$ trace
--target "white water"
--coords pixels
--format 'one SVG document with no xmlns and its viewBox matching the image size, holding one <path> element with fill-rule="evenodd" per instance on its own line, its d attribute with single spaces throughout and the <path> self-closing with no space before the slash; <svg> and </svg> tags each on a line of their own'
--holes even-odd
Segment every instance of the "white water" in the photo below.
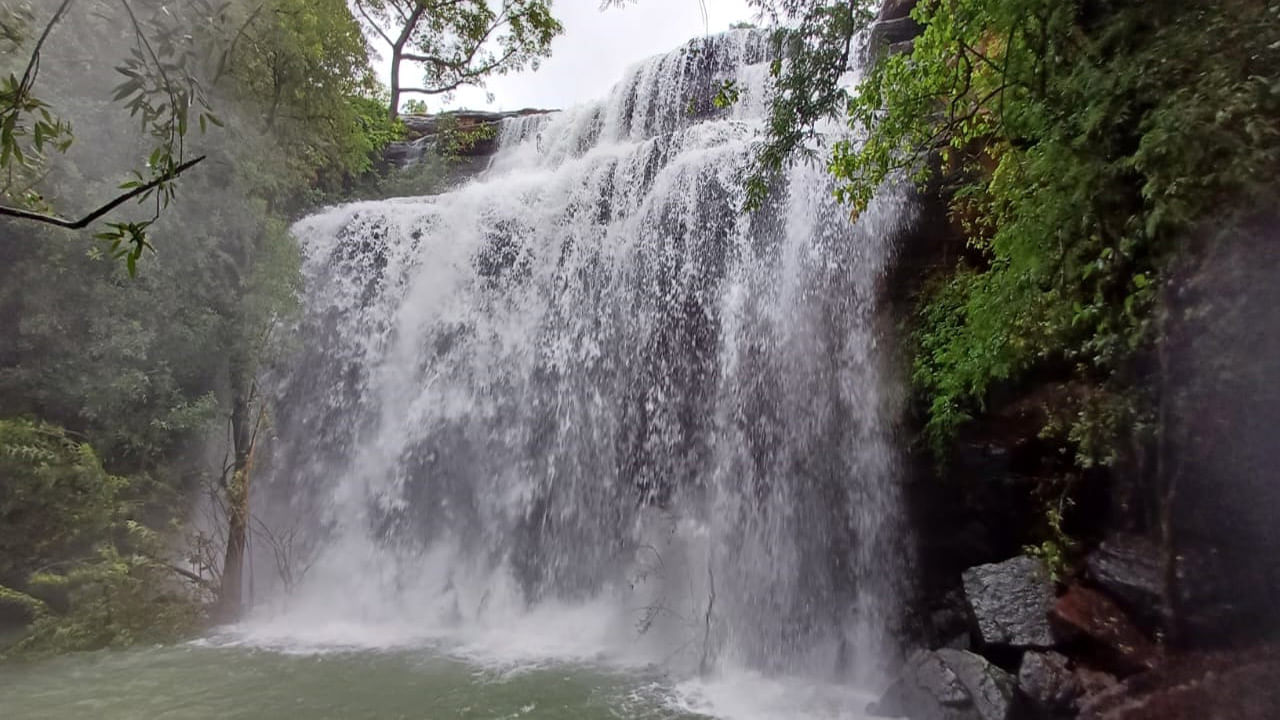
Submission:
<svg viewBox="0 0 1280 720">
<path fill-rule="evenodd" d="M 877 298 L 893 235 L 909 220 L 902 199 L 882 196 L 854 225 L 832 199 L 825 171 L 797 164 L 758 213 L 740 213 L 752 145 L 761 129 L 767 70 L 761 36 L 742 31 L 700 40 L 636 67 L 604 101 L 548 116 L 508 120 L 498 155 L 483 178 L 445 195 L 349 205 L 305 219 L 293 230 L 303 244 L 307 282 L 300 352 L 280 381 L 273 478 L 254 498 L 256 511 L 277 536 L 296 534 L 290 562 L 297 586 L 281 587 L 265 539 L 254 539 L 257 608 L 232 634 L 236 641 L 308 651 L 331 647 L 441 646 L 478 664 L 517 667 L 551 661 L 660 666 L 677 679 L 678 701 L 697 711 L 732 717 L 857 716 L 889 653 L 904 563 L 891 432 L 892 394 L 880 364 Z M 724 79 L 734 79 L 743 94 L 728 111 L 714 111 L 710 99 Z"/>
</svg>

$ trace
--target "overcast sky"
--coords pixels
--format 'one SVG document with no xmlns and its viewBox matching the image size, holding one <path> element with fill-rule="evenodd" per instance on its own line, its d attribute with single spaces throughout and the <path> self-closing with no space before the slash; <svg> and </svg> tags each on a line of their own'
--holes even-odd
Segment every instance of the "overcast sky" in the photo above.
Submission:
<svg viewBox="0 0 1280 720">
<path fill-rule="evenodd" d="M 406 96 L 426 100 L 430 111 L 455 108 L 494 110 L 510 110 L 528 107 L 562 108 L 605 95 L 627 67 L 647 57 L 671 50 L 692 37 L 726 30 L 732 22 L 753 21 L 754 13 L 743 0 L 705 0 L 705 20 L 700 0 L 640 0 L 623 6 L 600 10 L 600 0 L 553 0 L 552 11 L 564 26 L 564 33 L 553 41 L 551 57 L 543 61 L 539 69 L 492 79 L 485 88 L 495 96 L 493 102 L 488 104 L 485 89 L 466 88 L 456 93 L 453 100 L 442 108 L 439 97 Z M 389 76 L 389 63 L 384 59 L 381 68 L 385 82 Z M 409 62 L 402 69 L 409 79 L 415 75 Z"/>
</svg>

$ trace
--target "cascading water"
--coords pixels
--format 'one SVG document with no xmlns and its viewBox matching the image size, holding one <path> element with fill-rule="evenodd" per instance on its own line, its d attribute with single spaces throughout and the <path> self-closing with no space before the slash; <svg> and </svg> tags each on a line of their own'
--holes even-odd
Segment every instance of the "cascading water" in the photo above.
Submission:
<svg viewBox="0 0 1280 720">
<path fill-rule="evenodd" d="M 756 213 L 740 211 L 753 145 L 763 127 L 767 44 L 757 32 L 737 31 L 696 41 L 635 67 L 606 100 L 556 114 L 507 120 L 491 168 L 476 181 L 444 195 L 349 205 L 308 218 L 294 229 L 304 249 L 306 288 L 300 350 L 279 386 L 274 476 L 254 500 L 267 525 L 298 532 L 292 587 L 259 606 L 246 628 L 259 636 L 354 642 L 452 641 L 468 647 L 587 657 L 635 657 L 693 675 L 746 667 L 763 674 L 870 680 L 887 645 L 903 564 L 891 429 L 892 384 L 882 375 L 877 297 L 893 234 L 909 221 L 906 202 L 888 192 L 854 223 L 834 200 L 825 171 L 797 163 Z M 726 79 L 742 92 L 729 109 L 716 110 L 711 98 Z M 259 596 L 272 576 L 259 558 Z"/>
</svg>

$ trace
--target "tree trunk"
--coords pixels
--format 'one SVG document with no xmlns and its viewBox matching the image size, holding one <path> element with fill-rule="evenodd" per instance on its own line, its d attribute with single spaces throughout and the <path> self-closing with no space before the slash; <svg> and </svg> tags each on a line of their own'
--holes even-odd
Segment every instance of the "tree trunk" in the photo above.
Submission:
<svg viewBox="0 0 1280 720">
<path fill-rule="evenodd" d="M 238 618 L 242 610 L 243 573 L 249 517 L 249 485 L 254 439 L 250 418 L 251 397 L 245 373 L 232 370 L 233 400 L 231 419 L 231 429 L 234 458 L 231 475 L 225 486 L 228 518 L 228 534 L 219 595 L 219 619 L 229 622 Z"/>
<path fill-rule="evenodd" d="M 401 62 L 402 48 L 393 46 L 390 76 L 390 90 L 391 96 L 389 110 L 389 117 L 394 122 L 398 117 L 399 107 L 401 94 L 400 75 L 400 66 Z"/>
</svg>

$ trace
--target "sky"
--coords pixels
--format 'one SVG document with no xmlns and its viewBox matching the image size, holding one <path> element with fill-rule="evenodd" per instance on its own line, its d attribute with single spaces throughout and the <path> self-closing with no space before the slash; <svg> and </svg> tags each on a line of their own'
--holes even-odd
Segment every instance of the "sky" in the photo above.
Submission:
<svg viewBox="0 0 1280 720">
<path fill-rule="evenodd" d="M 455 93 L 451 102 L 442 104 L 440 97 L 407 96 L 427 101 L 430 112 L 446 109 L 511 110 L 532 107 L 549 109 L 563 108 L 604 96 L 629 66 L 648 57 L 670 51 L 692 37 L 727 30 L 732 22 L 753 21 L 755 13 L 744 0 L 640 0 L 601 11 L 600 0 L 553 0 L 552 11 L 564 27 L 564 33 L 553 41 L 551 57 L 543 60 L 539 69 L 493 78 L 484 89 L 466 88 Z M 389 62 L 384 58 L 379 67 L 385 83 L 389 78 Z M 412 79 L 414 70 L 406 62 L 401 71 Z M 494 96 L 492 104 L 487 101 L 486 90 Z"/>
</svg>

